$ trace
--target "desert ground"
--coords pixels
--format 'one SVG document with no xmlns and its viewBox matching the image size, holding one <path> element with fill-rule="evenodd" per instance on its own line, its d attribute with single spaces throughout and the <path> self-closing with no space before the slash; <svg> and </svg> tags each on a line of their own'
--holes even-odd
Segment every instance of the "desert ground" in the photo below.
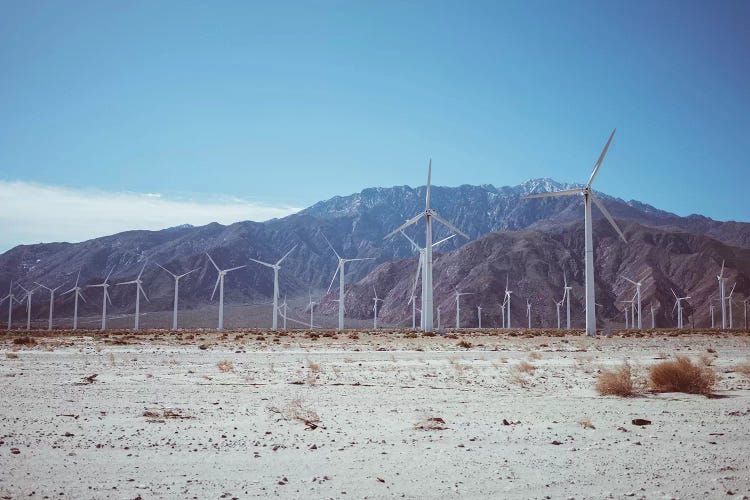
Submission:
<svg viewBox="0 0 750 500">
<path fill-rule="evenodd" d="M 465 331 L 433 336 L 401 331 L 362 331 L 338 333 L 331 331 L 263 332 L 259 331 L 111 332 L 10 332 L 0 335 L 0 498 L 242 498 L 252 497 L 311 498 L 746 498 L 750 491 L 750 378 L 747 368 L 750 357 L 750 332 L 614 332 L 610 337 L 584 338 L 579 331 Z M 646 379 L 650 366 L 680 355 L 715 370 L 718 379 L 710 395 L 644 392 L 634 397 L 601 396 L 595 388 L 600 371 L 629 362 L 637 379 Z M 651 423 L 637 426 L 633 419 L 645 419 Z"/>
</svg>

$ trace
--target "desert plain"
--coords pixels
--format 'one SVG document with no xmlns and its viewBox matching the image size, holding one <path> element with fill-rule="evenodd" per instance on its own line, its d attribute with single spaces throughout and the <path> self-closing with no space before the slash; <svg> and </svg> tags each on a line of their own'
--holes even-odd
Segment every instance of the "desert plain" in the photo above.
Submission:
<svg viewBox="0 0 750 500">
<path fill-rule="evenodd" d="M 541 498 L 746 498 L 750 493 L 750 332 L 684 331 L 615 332 L 609 337 L 585 338 L 580 331 L 468 330 L 435 336 L 406 331 L 283 331 L 223 331 L 9 332 L 0 336 L 0 498 Z M 656 393 L 647 389 L 648 367 L 682 355 L 714 371 L 718 380 L 710 394 Z M 626 360 L 643 389 L 634 397 L 601 396 L 595 388 L 601 371 L 621 366 Z"/>
</svg>

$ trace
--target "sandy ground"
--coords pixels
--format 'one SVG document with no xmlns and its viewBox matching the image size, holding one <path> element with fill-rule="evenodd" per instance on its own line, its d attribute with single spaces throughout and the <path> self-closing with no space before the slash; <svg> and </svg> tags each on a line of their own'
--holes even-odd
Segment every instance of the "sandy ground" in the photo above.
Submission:
<svg viewBox="0 0 750 500">
<path fill-rule="evenodd" d="M 461 334 L 461 338 L 415 337 L 404 332 L 313 337 L 303 332 L 280 336 L 245 333 L 203 333 L 39 337 L 35 346 L 13 345 L 14 335 L 0 335 L 0 498 L 242 498 L 264 496 L 291 498 L 713 498 L 750 495 L 750 378 L 731 368 L 750 359 L 750 338 L 747 334 L 663 335 L 603 338 Z M 625 398 L 599 396 L 594 389 L 598 370 L 628 360 L 641 375 L 651 365 L 676 354 L 711 362 L 720 376 L 715 398 L 674 393 Z M 651 426 L 633 426 L 635 417 L 651 420 Z M 524 360 L 536 367 L 527 373 L 517 368 Z M 470 349 L 458 345 L 459 339 L 472 343 Z"/>
</svg>

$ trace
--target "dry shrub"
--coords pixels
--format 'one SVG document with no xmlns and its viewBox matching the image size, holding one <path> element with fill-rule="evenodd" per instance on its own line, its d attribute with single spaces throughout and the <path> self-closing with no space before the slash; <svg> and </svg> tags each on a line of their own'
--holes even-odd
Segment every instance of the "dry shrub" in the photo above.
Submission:
<svg viewBox="0 0 750 500">
<path fill-rule="evenodd" d="M 578 422 L 585 429 L 596 429 L 595 425 L 592 423 L 590 419 L 585 419 Z"/>
<path fill-rule="evenodd" d="M 224 372 L 228 372 L 233 371 L 235 367 L 233 362 L 229 360 L 223 360 L 219 362 L 218 361 L 217 365 L 220 371 Z"/>
<path fill-rule="evenodd" d="M 539 353 L 535 352 L 531 352 L 528 357 L 528 359 L 533 360 L 537 360 L 542 358 L 542 355 Z"/>
<path fill-rule="evenodd" d="M 268 410 L 279 415 L 286 420 L 294 420 L 303 422 L 307 427 L 307 428 L 312 430 L 317 428 L 320 423 L 320 419 L 317 413 L 313 410 L 306 407 L 301 399 L 294 399 L 287 404 L 284 408 L 273 407 L 269 407 Z"/>
<path fill-rule="evenodd" d="M 653 366 L 649 369 L 651 387 L 656 392 L 679 392 L 691 394 L 710 394 L 716 381 L 715 371 L 710 367 L 692 363 L 688 357 L 678 356 L 676 360 L 663 362 Z"/>
<path fill-rule="evenodd" d="M 6 352 L 5 354 L 7 359 L 16 359 L 18 358 L 18 354 L 10 352 Z"/>
<path fill-rule="evenodd" d="M 524 373 L 530 373 L 536 370 L 536 366 L 532 365 L 532 364 L 525 361 L 522 361 L 513 367 L 516 371 Z"/>
<path fill-rule="evenodd" d="M 611 395 L 625 397 L 630 397 L 638 394 L 634 387 L 631 368 L 626 361 L 622 366 L 613 370 L 602 369 L 599 375 L 596 387 L 597 392 L 601 395 Z"/>
<path fill-rule="evenodd" d="M 18 337 L 14 338 L 13 343 L 15 345 L 23 345 L 32 346 L 37 344 L 36 340 L 33 338 L 29 336 L 21 336 L 23 337 Z"/>
<path fill-rule="evenodd" d="M 458 344 L 459 347 L 468 349 L 472 347 L 472 343 L 468 341 L 464 340 L 461 340 Z"/>
<path fill-rule="evenodd" d="M 409 332 L 405 334 L 405 338 L 412 339 L 416 338 L 418 337 L 417 333 L 413 332 Z"/>
<path fill-rule="evenodd" d="M 743 363 L 736 365 L 733 370 L 744 375 L 750 377 L 750 362 L 745 362 L 747 363 Z"/>
<path fill-rule="evenodd" d="M 320 365 L 317 363 L 311 360 L 308 360 L 307 365 L 308 367 L 311 371 L 316 372 L 320 371 Z"/>
</svg>

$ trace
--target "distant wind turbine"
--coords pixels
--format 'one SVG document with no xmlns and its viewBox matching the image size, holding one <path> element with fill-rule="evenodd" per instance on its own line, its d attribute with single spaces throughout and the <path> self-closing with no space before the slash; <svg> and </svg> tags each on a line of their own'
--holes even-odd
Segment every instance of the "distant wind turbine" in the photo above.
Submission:
<svg viewBox="0 0 750 500">
<path fill-rule="evenodd" d="M 147 301 L 149 300 L 145 291 L 142 286 L 143 281 L 141 279 L 143 273 L 148 263 L 144 263 L 143 267 L 135 280 L 125 282 L 117 283 L 116 285 L 121 285 L 136 284 L 135 316 L 134 323 L 134 330 L 139 330 L 140 304 L 140 295 L 142 294 Z"/>
<path fill-rule="evenodd" d="M 274 270 L 274 280 L 273 303 L 273 309 L 272 330 L 277 331 L 278 311 L 279 287 L 279 271 L 281 268 L 280 263 L 287 257 L 299 246 L 295 244 L 285 255 L 274 264 L 265 262 L 251 258 L 250 260 L 270 268 Z"/>
<path fill-rule="evenodd" d="M 433 276 L 432 239 L 432 220 L 433 218 L 455 233 L 459 234 L 469 239 L 467 235 L 438 215 L 430 206 L 431 172 L 431 159 L 428 170 L 428 176 L 426 188 L 425 210 L 406 222 L 383 238 L 386 239 L 409 226 L 416 223 L 423 217 L 425 218 L 426 226 L 424 269 L 422 285 L 425 290 L 423 303 L 421 305 L 424 312 L 424 331 L 433 331 L 434 327 L 433 318 Z"/>
<path fill-rule="evenodd" d="M 74 287 L 67 291 L 63 293 L 63 295 L 74 292 L 74 309 L 73 326 L 73 330 L 76 330 L 78 326 L 78 300 L 79 298 L 85 302 L 86 301 L 82 293 L 83 287 L 78 286 L 80 275 L 80 270 L 79 270 Z"/>
<path fill-rule="evenodd" d="M 464 295 L 469 295 L 473 293 L 467 292 L 460 292 L 456 289 L 455 293 L 456 309 L 456 328 L 459 329 L 460 327 L 460 297 Z"/>
<path fill-rule="evenodd" d="M 622 278 L 636 286 L 636 290 L 637 312 L 638 324 L 637 328 L 640 330 L 642 329 L 641 310 L 641 289 L 642 283 L 639 281 L 637 282 L 630 279 L 623 275 L 621 275 Z M 635 328 L 635 325 L 632 326 Z"/>
<path fill-rule="evenodd" d="M 377 294 L 377 292 L 375 286 L 373 285 L 374 296 L 373 300 L 374 302 L 373 309 L 374 313 L 373 320 L 373 329 L 377 331 L 378 325 L 378 302 L 383 302 L 384 300 L 385 299 L 380 299 Z"/>
<path fill-rule="evenodd" d="M 733 329 L 733 313 L 732 306 L 733 302 L 732 297 L 734 290 L 736 286 L 736 281 L 733 285 L 727 298 L 728 305 L 729 319 L 729 329 Z"/>
<path fill-rule="evenodd" d="M 49 314 L 48 323 L 48 331 L 52 330 L 53 317 L 54 305 L 54 299 L 55 291 L 59 289 L 62 285 L 57 286 L 59 287 L 51 288 L 36 282 L 34 283 L 38 286 L 44 288 L 50 292 Z"/>
<path fill-rule="evenodd" d="M 540 198 L 570 195 L 583 195 L 584 201 L 585 249 L 585 273 L 586 295 L 586 334 L 590 336 L 596 336 L 596 323 L 595 298 L 593 234 L 591 210 L 591 203 L 595 203 L 602 213 L 612 226 L 623 241 L 627 243 L 626 238 L 605 207 L 593 194 L 591 187 L 603 161 L 615 133 L 616 128 L 611 134 L 595 165 L 586 187 L 547 193 L 528 194 L 525 198 Z"/>
<path fill-rule="evenodd" d="M 38 286 L 33 288 L 27 289 L 20 285 L 17 285 L 25 292 L 26 306 L 27 316 L 27 320 L 26 331 L 30 330 L 31 309 L 32 307 L 32 296 L 34 292 Z"/>
<path fill-rule="evenodd" d="M 114 265 L 111 271 L 108 273 L 105 279 L 102 283 L 98 284 L 88 285 L 88 287 L 101 287 L 103 290 L 102 317 L 101 322 L 101 329 L 102 331 L 106 329 L 107 309 L 107 302 L 111 304 L 111 300 L 108 291 L 109 286 L 108 281 L 114 269 Z"/>
<path fill-rule="evenodd" d="M 223 270 L 219 268 L 215 262 L 206 251 L 206 254 L 210 261 L 218 272 L 217 280 L 211 296 L 212 301 L 218 286 L 219 290 L 219 317 L 217 330 L 223 330 L 224 306 L 224 286 L 225 276 L 230 272 L 246 267 L 246 265 L 239 266 Z"/>
<path fill-rule="evenodd" d="M 722 330 L 726 328 L 727 324 L 726 320 L 725 285 L 726 278 L 723 276 L 724 272 L 724 266 L 725 262 L 723 259 L 720 273 L 716 276 L 719 283 L 720 293 L 720 298 L 722 317 Z"/>
<path fill-rule="evenodd" d="M 527 298 L 527 311 L 528 325 L 528 329 L 531 329 L 531 304 L 529 300 Z"/>
<path fill-rule="evenodd" d="M 682 330 L 683 326 L 683 309 L 682 302 L 691 298 L 690 296 L 678 297 L 676 293 L 671 289 L 672 292 L 676 300 L 675 305 L 673 308 L 673 313 L 675 308 L 677 309 L 677 328 Z"/>
<path fill-rule="evenodd" d="M 482 329 L 482 316 L 481 311 L 482 313 L 482 308 L 480 304 L 478 307 L 477 305 L 478 321 L 478 329 Z"/>
<path fill-rule="evenodd" d="M 567 305 L 566 322 L 566 329 L 569 330 L 571 329 L 570 292 L 573 290 L 568 284 L 566 274 L 564 270 L 564 291 L 563 300 L 566 300 Z"/>
<path fill-rule="evenodd" d="M 336 251 L 328 239 L 321 233 L 326 242 L 338 259 L 338 264 L 328 288 L 328 292 L 329 294 L 337 274 L 339 275 L 339 295 L 338 326 L 337 330 L 344 330 L 345 299 L 345 264 L 349 262 L 369 260 L 374 260 L 374 258 L 354 258 L 346 259 L 341 257 Z"/>
<path fill-rule="evenodd" d="M 172 330 L 177 330 L 178 326 L 178 308 L 179 286 L 179 280 L 184 277 L 198 270 L 200 268 L 196 268 L 189 271 L 180 275 L 176 275 L 169 270 L 163 266 L 157 263 L 156 265 L 169 274 L 173 277 L 174 281 L 174 288 L 173 311 L 173 315 Z"/>
<path fill-rule="evenodd" d="M 507 315 L 506 328 L 509 329 L 511 328 L 511 295 L 513 292 L 509 290 L 509 279 L 507 275 L 506 276 L 505 299 L 504 301 L 507 307 Z"/>
<path fill-rule="evenodd" d="M 12 315 L 13 303 L 14 301 L 18 302 L 18 301 L 13 293 L 13 283 L 11 280 L 8 294 L 0 300 L 0 304 L 6 300 L 9 300 L 8 307 L 8 318 L 7 329 L 10 330 L 12 326 Z"/>
<path fill-rule="evenodd" d="M 311 292 L 310 290 L 309 297 L 309 302 L 308 306 L 310 310 L 310 317 L 309 328 L 312 330 L 314 327 L 314 306 L 318 304 L 318 303 L 313 301 Z"/>
</svg>

